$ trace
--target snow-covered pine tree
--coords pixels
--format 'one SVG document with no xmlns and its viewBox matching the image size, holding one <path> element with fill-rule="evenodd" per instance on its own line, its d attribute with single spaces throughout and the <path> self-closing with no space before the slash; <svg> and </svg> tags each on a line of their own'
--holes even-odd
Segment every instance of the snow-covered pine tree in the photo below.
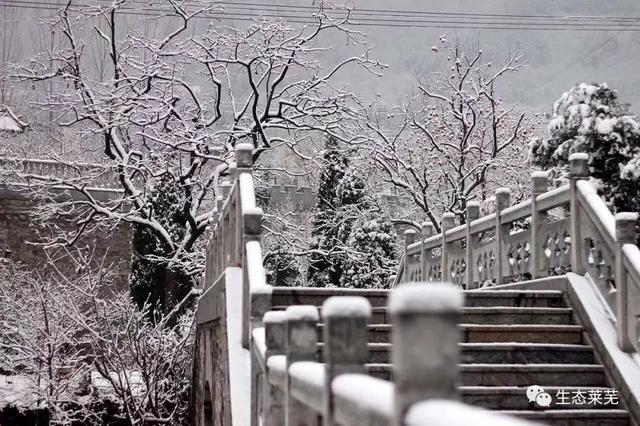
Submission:
<svg viewBox="0 0 640 426">
<path fill-rule="evenodd" d="M 599 192 L 616 211 L 640 211 L 640 197 L 637 188 L 640 177 L 640 119 L 629 112 L 628 105 L 620 102 L 617 93 L 605 84 L 587 84 L 583 83 L 573 87 L 562 95 L 554 104 L 552 117 L 548 125 L 548 137 L 534 139 L 531 144 L 531 157 L 534 165 L 542 169 L 550 171 L 553 179 L 564 180 L 568 174 L 568 159 L 570 154 L 577 152 L 584 152 L 589 154 L 590 175 L 597 181 Z"/>
<path fill-rule="evenodd" d="M 130 295 L 141 309 L 148 302 L 150 315 L 168 312 L 190 292 L 192 283 L 189 278 L 175 268 L 170 268 L 166 260 L 167 256 L 170 252 L 148 227 L 140 225 L 134 225 L 132 244 L 131 272 L 129 278 L 129 285 Z M 147 205 L 154 210 L 153 215 L 170 234 L 173 241 L 178 241 L 183 238 L 186 231 L 186 217 L 184 213 L 185 199 L 181 189 L 171 175 L 166 174 L 157 177 L 147 195 Z"/>
<path fill-rule="evenodd" d="M 331 286 L 369 288 L 380 288 L 388 284 L 397 264 L 395 258 L 395 234 L 392 226 L 372 204 L 367 196 L 365 182 L 354 168 L 349 169 L 349 161 L 334 141 L 328 141 L 321 173 L 312 239 L 308 281 L 311 286 Z"/>
<path fill-rule="evenodd" d="M 387 288 L 397 270 L 397 244 L 395 231 L 390 221 L 378 214 L 373 214 L 356 221 L 347 240 L 347 245 L 350 252 L 343 264 L 343 273 L 340 279 L 340 286 L 354 288 Z"/>
<path fill-rule="evenodd" d="M 331 137 L 326 139 L 320 172 L 316 202 L 315 214 L 311 236 L 308 276 L 308 284 L 312 286 L 318 286 L 337 285 L 342 272 L 339 266 L 339 248 L 343 243 L 338 237 L 338 230 L 339 224 L 338 211 L 340 207 L 336 194 L 336 189 L 345 173 L 348 166 L 348 159 L 340 149 L 337 140 Z"/>
</svg>

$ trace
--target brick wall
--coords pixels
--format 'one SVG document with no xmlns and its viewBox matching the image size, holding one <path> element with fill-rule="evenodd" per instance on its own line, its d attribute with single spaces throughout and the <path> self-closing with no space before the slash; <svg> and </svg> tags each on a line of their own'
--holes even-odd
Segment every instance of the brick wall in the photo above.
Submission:
<svg viewBox="0 0 640 426">
<path fill-rule="evenodd" d="M 6 257 L 24 264 L 30 268 L 42 268 L 46 259 L 44 249 L 40 246 L 29 244 L 29 242 L 38 242 L 38 233 L 46 230 L 45 226 L 37 224 L 33 219 L 32 215 L 35 205 L 35 201 L 18 192 L 0 186 L 0 257 Z M 76 244 L 80 247 L 87 247 L 91 250 L 95 250 L 94 258 L 96 262 L 100 260 L 105 256 L 106 264 L 115 266 L 118 274 L 117 286 L 124 289 L 127 285 L 131 247 L 130 243 L 132 231 L 128 225 L 122 224 L 109 234 L 99 235 L 95 234 L 83 236 Z M 71 259 L 66 259 L 59 262 L 57 266 L 66 272 L 73 273 L 76 268 Z M 60 219 L 54 224 L 63 229 L 69 227 L 69 222 L 65 223 L 65 219 Z M 56 250 L 50 250 L 50 254 L 56 257 Z"/>
</svg>

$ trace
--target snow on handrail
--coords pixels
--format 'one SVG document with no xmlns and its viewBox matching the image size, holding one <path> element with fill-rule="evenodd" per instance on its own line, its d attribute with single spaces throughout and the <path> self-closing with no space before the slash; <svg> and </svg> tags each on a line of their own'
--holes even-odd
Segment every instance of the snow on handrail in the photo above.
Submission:
<svg viewBox="0 0 640 426">
<path fill-rule="evenodd" d="M 324 339 L 323 362 L 317 362 L 318 316 L 311 306 L 288 307 L 286 311 L 270 311 L 264 315 L 264 333 L 253 335 L 266 343 L 266 349 L 254 350 L 255 356 L 268 358 L 255 363 L 262 369 L 253 374 L 265 376 L 266 386 L 255 388 L 260 393 L 251 400 L 262 401 L 263 405 L 256 410 L 255 424 L 275 425 L 288 424 L 317 424 L 318 416 L 323 417 L 323 424 L 339 424 L 345 426 L 404 424 L 426 425 L 439 421 L 454 425 L 468 424 L 470 414 L 477 414 L 481 426 L 501 425 L 509 419 L 513 425 L 534 425 L 527 422 L 455 402 L 441 401 L 443 413 L 436 413 L 429 407 L 422 407 L 425 400 L 455 398 L 460 371 L 458 365 L 460 351 L 457 318 L 463 309 L 463 293 L 452 284 L 427 285 L 416 283 L 391 291 L 388 306 L 392 321 L 394 362 L 391 366 L 394 383 L 366 375 L 368 325 L 372 309 L 367 299 L 353 296 L 335 296 L 324 302 L 322 309 Z M 432 333 L 420 333 L 416 330 L 432 330 Z M 254 341 L 254 345 L 261 345 L 260 341 Z"/>
<path fill-rule="evenodd" d="M 406 426 L 466 426 L 470 425 L 479 426 L 533 426 L 541 424 L 504 415 L 468 405 L 456 401 L 434 399 L 420 402 L 411 407 L 406 418 Z"/>
</svg>

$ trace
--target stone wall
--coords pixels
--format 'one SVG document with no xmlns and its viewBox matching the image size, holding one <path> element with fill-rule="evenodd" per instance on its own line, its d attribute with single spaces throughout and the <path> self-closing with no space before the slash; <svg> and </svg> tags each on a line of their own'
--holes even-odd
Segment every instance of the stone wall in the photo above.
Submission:
<svg viewBox="0 0 640 426">
<path fill-rule="evenodd" d="M 35 268 L 40 269 L 45 264 L 46 256 L 43 247 L 29 243 L 38 242 L 38 234 L 46 231 L 44 224 L 37 224 L 31 214 L 36 206 L 36 202 L 22 193 L 0 186 L 0 256 L 22 263 L 31 269 Z M 131 251 L 131 239 L 132 229 L 124 223 L 108 234 L 100 235 L 95 234 L 83 236 L 77 243 L 78 247 L 87 247 L 91 250 L 95 250 L 94 258 L 96 262 L 105 257 L 107 265 L 113 265 L 116 269 L 118 277 L 116 283 L 118 288 L 126 288 L 127 284 Z M 67 272 L 72 273 L 77 269 L 70 258 L 59 262 L 58 267 Z M 69 222 L 64 219 L 60 219 L 54 224 L 64 229 L 69 227 Z M 58 257 L 59 253 L 50 249 L 49 254 L 54 257 Z"/>
</svg>

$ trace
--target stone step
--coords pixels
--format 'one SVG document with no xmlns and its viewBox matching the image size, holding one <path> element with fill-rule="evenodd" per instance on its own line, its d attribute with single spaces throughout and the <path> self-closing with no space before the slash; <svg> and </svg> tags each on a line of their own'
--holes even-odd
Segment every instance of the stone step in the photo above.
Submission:
<svg viewBox="0 0 640 426">
<path fill-rule="evenodd" d="M 540 324 L 567 325 L 573 323 L 573 308 L 532 307 L 467 307 L 463 309 L 462 322 L 472 324 Z M 373 307 L 370 323 L 375 324 L 386 324 L 391 322 L 386 307 Z M 271 310 L 284 310 L 287 306 L 281 305 L 279 306 L 273 306 Z"/>
<path fill-rule="evenodd" d="M 603 366 L 597 365 L 570 364 L 460 364 L 462 386 L 509 386 L 526 387 L 532 385 L 538 385 L 543 387 L 564 386 L 601 387 L 605 385 L 605 378 Z M 391 381 L 391 364 L 367 364 L 367 370 L 372 376 Z"/>
<path fill-rule="evenodd" d="M 562 291 L 548 290 L 472 290 L 464 291 L 466 307 L 494 307 L 498 306 L 513 307 L 566 307 Z M 389 290 L 373 289 L 311 288 L 307 287 L 273 287 L 272 294 L 272 306 L 309 305 L 321 306 L 328 297 L 335 296 L 362 296 L 367 298 L 373 307 L 386 307 Z"/>
<path fill-rule="evenodd" d="M 461 362 L 465 364 L 483 363 L 498 364 L 595 364 L 595 359 L 592 348 L 586 345 L 563 344 L 529 343 L 460 343 L 461 353 Z M 390 353 L 391 345 L 387 343 L 371 343 L 369 347 L 369 363 L 390 363 Z"/>
<path fill-rule="evenodd" d="M 355 289 L 333 288 L 295 287 L 273 287 L 272 292 L 272 306 L 309 305 L 321 306 L 326 299 L 333 296 L 361 296 L 367 298 L 372 306 L 377 307 L 383 307 L 387 305 L 387 298 L 390 290 L 374 289 Z"/>
<path fill-rule="evenodd" d="M 461 343 L 495 343 L 500 342 L 578 344 L 583 344 L 583 328 L 577 325 L 492 325 L 460 324 Z M 369 324 L 369 343 L 390 343 L 392 326 L 388 324 Z M 323 325 L 319 324 L 321 341 Z"/>
<path fill-rule="evenodd" d="M 569 409 L 574 410 L 586 409 L 591 410 L 617 410 L 623 408 L 619 400 L 615 403 L 605 398 L 605 392 L 611 388 L 595 387 L 544 387 L 544 391 L 551 396 L 551 405 L 545 409 L 534 402 L 529 402 L 526 393 L 527 387 L 501 386 L 461 386 L 460 391 L 462 400 L 466 403 L 494 410 L 537 410 L 554 409 L 565 410 Z M 588 399 L 590 392 L 596 392 L 601 398 Z M 573 399 L 575 395 L 579 396 Z"/>
<path fill-rule="evenodd" d="M 525 411 L 513 410 L 498 411 L 505 414 L 517 416 L 548 425 L 559 426 L 629 426 L 631 423 L 628 413 L 624 410 L 620 409 L 616 410 L 594 409 L 579 409 L 575 410 L 569 409 L 556 409 L 554 410 L 530 410 Z"/>
<path fill-rule="evenodd" d="M 563 292 L 552 290 L 472 290 L 470 291 L 465 291 L 465 306 L 470 307 L 567 307 L 566 303 L 564 299 Z"/>
</svg>

